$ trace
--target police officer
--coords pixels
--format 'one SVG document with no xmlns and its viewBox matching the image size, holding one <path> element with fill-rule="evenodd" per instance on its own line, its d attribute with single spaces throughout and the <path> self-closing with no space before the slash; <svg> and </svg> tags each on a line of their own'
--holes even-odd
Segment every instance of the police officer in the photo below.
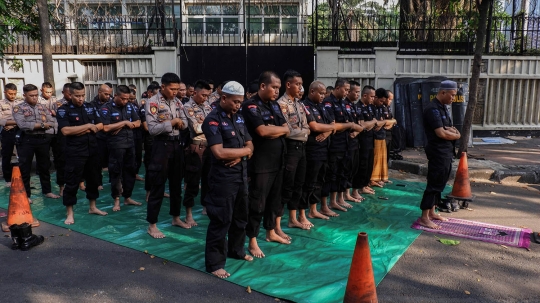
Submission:
<svg viewBox="0 0 540 303">
<path fill-rule="evenodd" d="M 63 203 L 66 207 L 67 213 L 67 217 L 64 223 L 68 225 L 74 224 L 74 216 L 73 207 L 77 202 L 77 195 L 80 180 L 84 179 L 87 183 L 86 190 L 86 197 L 89 201 L 89 214 L 108 215 L 96 207 L 96 200 L 99 196 L 98 186 L 100 185 L 100 170 L 98 148 L 96 134 L 104 128 L 98 111 L 91 105 L 85 102 L 85 85 L 79 82 L 74 82 L 70 84 L 70 91 L 71 101 L 57 109 L 57 114 L 58 128 L 65 137 L 65 147 L 64 154 L 66 163 L 65 166 L 65 177 L 66 183 L 63 198 Z"/>
<path fill-rule="evenodd" d="M 330 208 L 336 209 L 342 211 L 347 211 L 345 207 L 353 207 L 343 201 L 338 201 L 338 193 L 344 192 L 348 186 L 347 166 L 349 161 L 347 159 L 349 146 L 352 140 L 351 135 L 355 132 L 360 132 L 364 129 L 356 123 L 356 119 L 353 113 L 353 108 L 343 100 L 350 90 L 350 85 L 348 81 L 340 78 L 336 80 L 334 91 L 329 96 L 323 100 L 323 105 L 330 113 L 338 127 L 338 131 L 332 136 L 329 149 L 329 156 L 327 174 L 325 182 L 325 188 L 322 193 L 323 197 L 323 203 L 326 203 L 326 198 L 330 192 Z M 338 216 L 333 211 L 330 216 Z"/>
<path fill-rule="evenodd" d="M 242 113 L 255 147 L 255 151 L 251 160 L 249 169 L 250 173 L 249 214 L 246 232 L 249 242 L 248 250 L 254 256 L 262 259 L 265 255 L 259 247 L 256 238 L 259 233 L 261 221 L 264 214 L 264 221 L 263 226 L 266 230 L 266 240 L 290 245 L 290 240 L 280 237 L 275 231 L 276 218 L 282 208 L 281 201 L 281 193 L 283 170 L 283 158 L 285 151 L 284 137 L 290 133 L 289 128 L 276 101 L 281 85 L 280 78 L 274 72 L 266 71 L 259 76 L 259 92 L 242 105 Z"/>
<path fill-rule="evenodd" d="M 209 84 L 204 80 L 198 80 L 194 85 L 195 92 L 190 99 L 184 106 L 184 112 L 187 117 L 191 141 L 186 150 L 185 169 L 185 192 L 183 204 L 186 209 L 186 223 L 191 226 L 196 226 L 197 224 L 193 218 L 192 209 L 194 205 L 194 201 L 199 192 L 199 183 L 201 186 L 201 196 L 200 200 L 203 207 L 203 214 L 206 212 L 204 199 L 209 189 L 208 182 L 208 175 L 210 168 L 210 160 L 209 162 L 210 151 L 207 147 L 207 141 L 205 136 L 202 131 L 202 124 L 207 115 L 213 110 L 206 102 L 211 91 Z"/>
<path fill-rule="evenodd" d="M 141 205 L 141 203 L 134 201 L 131 197 L 134 186 L 136 173 L 135 152 L 135 147 L 133 129 L 140 127 L 140 121 L 135 107 L 129 102 L 130 94 L 130 88 L 124 85 L 119 85 L 116 89 L 114 100 L 103 104 L 100 109 L 104 130 L 107 136 L 107 141 L 109 152 L 109 175 L 111 182 L 111 195 L 114 200 L 113 211 L 120 211 L 120 195 L 124 196 L 124 205 Z"/>
<path fill-rule="evenodd" d="M 425 148 L 426 155 L 428 159 L 428 164 L 427 185 L 420 206 L 422 214 L 418 221 L 419 224 L 432 229 L 439 229 L 442 228 L 431 220 L 447 221 L 447 219 L 436 213 L 435 208 L 441 199 L 441 194 L 445 187 L 450 175 L 454 153 L 454 148 L 453 141 L 460 139 L 460 133 L 452 124 L 448 110 L 446 106 L 452 104 L 457 92 L 457 82 L 446 80 L 441 82 L 437 96 L 424 110 L 423 117 L 425 131 L 427 140 L 427 144 Z"/>
<path fill-rule="evenodd" d="M 145 110 L 147 99 L 142 98 L 141 101 L 141 105 L 139 111 L 139 117 L 141 121 L 144 142 L 143 143 L 144 152 L 143 161 L 145 167 L 145 171 L 146 175 L 144 189 L 145 187 L 146 195 L 145 201 L 148 201 L 148 197 L 150 193 L 151 185 L 151 181 L 148 177 L 148 169 L 152 155 L 152 150 L 153 138 L 148 131 L 148 126 L 146 122 L 146 110 Z M 146 94 L 150 96 L 150 98 L 159 92 L 159 86 L 152 85 L 148 86 Z"/>
<path fill-rule="evenodd" d="M 64 177 L 64 173 L 65 161 L 63 155 L 63 138 L 59 133 L 57 129 L 57 125 L 55 125 L 53 134 L 48 136 L 51 136 L 50 141 L 51 149 L 53 153 L 53 161 L 56 171 L 56 182 L 59 187 L 59 193 L 62 197 L 65 183 Z M 52 84 L 48 82 L 43 82 L 41 89 L 41 94 L 39 98 L 38 102 L 46 108 L 54 118 L 56 114 L 57 109 L 62 105 L 53 94 L 54 90 Z"/>
<path fill-rule="evenodd" d="M 98 95 L 94 97 L 94 99 L 90 102 L 93 107 L 98 111 L 101 107 L 103 105 L 111 100 L 112 92 L 112 87 L 106 84 L 101 84 L 98 90 Z M 108 167 L 109 151 L 107 143 L 107 135 L 101 130 L 97 135 L 98 144 L 99 150 L 100 162 L 101 168 L 106 170 Z M 103 183 L 103 178 L 101 174 L 100 189 L 102 189 Z"/>
<path fill-rule="evenodd" d="M 379 126 L 375 117 L 375 108 L 373 104 L 375 96 L 375 89 L 371 86 L 363 86 L 361 98 L 357 105 L 357 113 L 361 121 L 362 119 L 365 130 L 359 135 L 360 148 L 358 156 L 359 158 L 359 167 L 356 174 L 353 178 L 352 184 L 354 189 L 352 195 L 353 198 L 362 200 L 360 193 L 369 194 L 375 194 L 374 190 L 369 187 L 370 180 L 373 169 L 374 130 Z"/>
<path fill-rule="evenodd" d="M 139 171 L 142 164 L 143 145 L 144 138 L 142 124 L 141 126 L 139 122 L 139 126 L 132 129 L 133 133 L 135 150 L 135 180 L 140 181 L 144 181 L 144 179 L 139 175 Z M 139 121 L 141 121 L 140 116 L 140 107 L 136 95 L 136 90 L 130 88 L 129 103 L 134 107 L 135 111 L 139 117 Z"/>
<path fill-rule="evenodd" d="M 149 224 L 147 232 L 154 238 L 164 238 L 165 236 L 156 225 L 164 194 L 165 182 L 169 179 L 170 201 L 170 215 L 173 216 L 172 225 L 187 228 L 191 226 L 180 220 L 181 190 L 181 185 L 183 174 L 184 151 L 181 143 L 179 130 L 186 128 L 188 123 L 183 110 L 183 106 L 176 96 L 181 82 L 179 76 L 173 73 L 165 73 L 161 79 L 162 84 L 160 92 L 148 100 L 145 105 L 146 121 L 150 135 L 154 136 L 152 151 L 152 157 L 149 164 L 147 178 L 151 178 L 151 187 L 148 200 L 147 217 Z"/>
<path fill-rule="evenodd" d="M 348 150 L 346 158 L 345 173 L 347 180 L 347 187 L 345 191 L 338 194 L 338 204 L 345 207 L 350 207 L 346 200 L 354 202 L 362 202 L 362 199 L 358 199 L 351 196 L 350 191 L 350 187 L 352 187 L 352 178 L 357 172 L 359 164 L 359 145 L 358 138 L 359 132 L 351 132 L 349 138 Z M 350 85 L 350 89 L 349 92 L 343 100 L 345 107 L 347 110 L 351 109 L 352 117 L 353 120 L 361 125 L 357 111 L 356 104 L 359 99 L 361 87 L 359 83 L 355 81 L 349 81 Z"/>
<path fill-rule="evenodd" d="M 289 219 L 288 226 L 303 229 L 310 229 L 313 225 L 307 218 L 305 214 L 306 205 L 300 205 L 306 170 L 306 143 L 310 132 L 306 117 L 306 112 L 303 105 L 298 98 L 303 83 L 301 74 L 293 70 L 289 70 L 284 73 L 283 80 L 285 87 L 285 94 L 280 98 L 277 101 L 290 129 L 290 134 L 285 138 L 287 152 L 285 155 L 285 169 L 283 173 L 282 200 L 282 205 L 286 204 L 289 211 Z M 276 233 L 290 240 L 290 239 L 281 229 L 280 224 L 283 210 L 278 217 L 276 223 Z M 299 210 L 299 218 L 297 219 L 297 210 Z"/>
<path fill-rule="evenodd" d="M 57 108 L 61 107 L 61 106 L 66 104 L 67 102 L 71 101 L 70 88 L 71 83 L 66 83 L 63 85 L 63 89 L 62 92 L 63 96 L 61 99 L 57 100 Z"/>
<path fill-rule="evenodd" d="M 186 84 L 182 82 L 180 84 L 179 92 L 178 90 L 177 97 L 180 101 L 181 99 L 182 104 L 184 104 L 188 102 L 190 98 L 185 95 L 187 95 L 187 91 Z"/>
<path fill-rule="evenodd" d="M 308 95 L 303 102 L 306 111 L 310 132 L 306 146 L 306 174 L 302 195 L 302 205 L 309 205 L 309 218 L 328 219 L 333 213 L 328 207 L 326 203 L 321 204 L 321 211 L 317 212 L 317 205 L 321 200 L 321 190 L 324 183 L 327 166 L 328 151 L 330 144 L 330 137 L 337 129 L 329 110 L 322 105 L 326 90 L 324 84 L 319 81 L 314 81 L 309 88 Z"/>
<path fill-rule="evenodd" d="M 12 167 L 11 161 L 15 145 L 15 138 L 18 128 L 16 123 L 12 115 L 12 111 L 14 106 L 20 102 L 15 101 L 17 93 L 17 89 L 16 85 L 12 83 L 9 83 L 4 86 L 4 99 L 0 101 L 0 126 L 2 127 L 0 131 L 1 139 L 2 172 L 7 187 L 11 187 Z"/>
<path fill-rule="evenodd" d="M 31 196 L 30 181 L 30 172 L 34 155 L 36 156 L 36 164 L 42 189 L 42 193 L 47 197 L 56 199 L 60 197 L 51 192 L 50 171 L 50 156 L 49 152 L 50 146 L 50 137 L 45 134 L 53 134 L 56 122 L 47 108 L 38 102 L 39 95 L 37 87 L 32 84 L 28 84 L 23 87 L 24 98 L 24 102 L 13 107 L 13 117 L 21 131 L 21 141 L 17 147 L 22 178 L 28 198 Z"/>
<path fill-rule="evenodd" d="M 211 153 L 211 166 L 209 177 L 212 187 L 206 196 L 207 211 L 210 221 L 207 232 L 205 254 L 206 271 L 221 278 L 226 278 L 231 275 L 224 269 L 227 257 L 252 261 L 253 257 L 246 255 L 245 248 L 246 225 L 248 216 L 247 160 L 253 153 L 254 148 L 248 131 L 245 126 L 243 117 L 238 111 L 243 101 L 244 89 L 238 82 L 230 81 L 222 87 L 222 94 L 219 105 L 205 118 L 202 128 Z"/>
<path fill-rule="evenodd" d="M 387 133 L 387 129 L 391 128 L 395 122 L 391 117 L 385 104 L 388 94 L 385 88 L 380 88 L 375 91 L 376 97 L 374 101 L 375 109 L 375 116 L 377 121 L 384 126 L 374 134 L 374 158 L 373 171 L 371 177 L 371 185 L 382 187 L 386 183 L 391 183 L 388 178 L 388 169 L 386 137 Z"/>
</svg>

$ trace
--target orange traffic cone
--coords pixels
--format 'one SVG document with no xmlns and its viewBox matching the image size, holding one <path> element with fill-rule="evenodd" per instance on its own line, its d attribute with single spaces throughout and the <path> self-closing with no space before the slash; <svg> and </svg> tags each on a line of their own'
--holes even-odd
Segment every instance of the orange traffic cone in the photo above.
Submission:
<svg viewBox="0 0 540 303">
<path fill-rule="evenodd" d="M 348 281 L 345 292 L 344 303 L 374 303 L 378 302 L 371 259 L 367 233 L 363 232 L 358 234 L 356 245 L 353 256 Z"/>
<path fill-rule="evenodd" d="M 470 180 L 469 179 L 468 166 L 467 155 L 463 151 L 456 174 L 452 191 L 450 195 L 448 195 L 449 198 L 453 198 L 458 200 L 471 201 L 475 198 L 474 197 L 471 192 Z"/>
<path fill-rule="evenodd" d="M 19 224 L 28 223 L 35 227 L 39 226 L 39 222 L 33 217 L 27 195 L 24 186 L 21 175 L 20 168 L 17 166 L 13 166 L 12 178 L 11 183 L 9 204 L 8 209 L 7 222 L 2 222 L 2 230 L 5 232 L 9 232 L 9 226 L 15 224 Z"/>
</svg>

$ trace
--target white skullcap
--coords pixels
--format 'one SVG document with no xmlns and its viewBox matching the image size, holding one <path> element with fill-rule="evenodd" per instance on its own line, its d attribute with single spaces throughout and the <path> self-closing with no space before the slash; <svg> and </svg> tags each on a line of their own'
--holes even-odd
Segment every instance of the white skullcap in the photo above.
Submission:
<svg viewBox="0 0 540 303">
<path fill-rule="evenodd" d="M 226 93 L 226 94 L 243 96 L 244 94 L 244 90 L 243 86 L 239 83 L 235 81 L 229 81 L 221 88 L 222 93 Z"/>
</svg>

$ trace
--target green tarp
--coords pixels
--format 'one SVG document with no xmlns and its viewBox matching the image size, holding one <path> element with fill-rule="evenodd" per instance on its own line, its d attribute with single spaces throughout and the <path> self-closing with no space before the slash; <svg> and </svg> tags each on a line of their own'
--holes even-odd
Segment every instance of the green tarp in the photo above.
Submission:
<svg viewBox="0 0 540 303">
<path fill-rule="evenodd" d="M 232 274 L 227 280 L 238 285 L 249 286 L 254 290 L 276 297 L 299 302 L 342 302 L 353 252 L 358 232 L 368 233 L 376 284 L 380 282 L 421 232 L 410 228 L 411 224 L 421 214 L 418 206 L 425 184 L 395 181 L 383 189 L 376 188 L 376 195 L 364 195 L 368 198 L 363 203 L 354 203 L 354 208 L 329 221 L 312 219 L 315 227 L 308 231 L 286 227 L 287 215 L 282 219 L 282 229 L 293 238 L 291 246 L 264 241 L 264 229 L 258 239 L 259 245 L 266 255 L 265 259 L 256 259 L 252 262 L 228 259 L 225 269 Z M 33 201 L 32 210 L 35 217 L 42 221 L 70 229 L 97 238 L 151 254 L 204 272 L 204 250 L 206 230 L 209 221 L 207 217 L 202 215 L 200 202 L 194 208 L 195 219 L 199 225 L 191 229 L 184 229 L 170 225 L 171 218 L 168 214 L 169 208 L 168 199 L 164 199 L 158 226 L 166 235 L 166 239 L 152 239 L 146 232 L 146 206 L 123 206 L 121 211 L 113 212 L 109 184 L 101 191 L 97 206 L 110 214 L 104 217 L 87 214 L 88 205 L 83 192 L 79 192 L 77 205 L 75 209 L 75 225 L 64 226 L 65 210 L 60 199 L 47 199 L 40 195 L 40 186 L 37 177 L 32 177 Z M 143 182 L 136 182 L 133 198 L 143 203 L 145 196 Z M 8 208 L 9 188 L 2 187 L 1 192 L 0 207 Z M 382 195 L 390 200 L 377 199 Z M 396 184 L 407 184 L 401 188 Z M 104 180 L 108 179 L 105 172 Z"/>
</svg>

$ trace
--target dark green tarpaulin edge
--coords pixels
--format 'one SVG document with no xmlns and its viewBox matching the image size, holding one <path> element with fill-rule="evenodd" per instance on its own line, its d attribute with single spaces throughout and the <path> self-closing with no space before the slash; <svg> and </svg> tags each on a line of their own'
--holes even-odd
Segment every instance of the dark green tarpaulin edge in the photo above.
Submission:
<svg viewBox="0 0 540 303">
<path fill-rule="evenodd" d="M 252 262 L 228 259 L 226 268 L 232 275 L 227 281 L 276 297 L 298 302 L 342 302 L 358 232 L 368 232 L 370 247 L 376 285 L 381 281 L 421 232 L 410 228 L 411 223 L 421 214 L 418 206 L 425 185 L 421 183 L 400 181 L 395 181 L 382 189 L 376 188 L 376 195 L 364 195 L 367 199 L 361 203 L 351 203 L 355 207 L 328 221 L 312 219 L 315 227 L 308 231 L 286 228 L 287 214 L 282 221 L 283 230 L 293 238 L 291 246 L 266 242 L 263 230 L 258 239 L 261 248 L 267 256 L 263 259 L 256 259 Z M 146 206 L 122 206 L 121 212 L 112 212 L 112 199 L 110 195 L 110 186 L 106 185 L 97 202 L 98 207 L 110 213 L 106 216 L 87 215 L 88 204 L 84 192 L 79 192 L 75 215 L 76 224 L 69 226 L 64 224 L 65 210 L 60 199 L 49 199 L 39 195 L 40 187 L 38 178 L 32 177 L 33 203 L 32 210 L 35 217 L 42 221 L 123 246 L 148 253 L 204 272 L 204 247 L 208 218 L 201 215 L 201 207 L 199 203 L 194 207 L 194 218 L 200 225 L 189 230 L 170 226 L 169 206 L 168 199 L 164 199 L 158 226 L 166 235 L 166 239 L 154 239 L 146 234 Z M 143 182 L 137 182 L 133 194 L 135 201 L 144 201 L 145 195 Z M 3 186 L 0 207 L 8 208 L 9 190 Z M 390 200 L 380 200 L 378 196 L 386 196 Z M 407 184 L 401 188 L 395 184 Z M 34 232 L 39 235 L 39 227 Z"/>
</svg>

